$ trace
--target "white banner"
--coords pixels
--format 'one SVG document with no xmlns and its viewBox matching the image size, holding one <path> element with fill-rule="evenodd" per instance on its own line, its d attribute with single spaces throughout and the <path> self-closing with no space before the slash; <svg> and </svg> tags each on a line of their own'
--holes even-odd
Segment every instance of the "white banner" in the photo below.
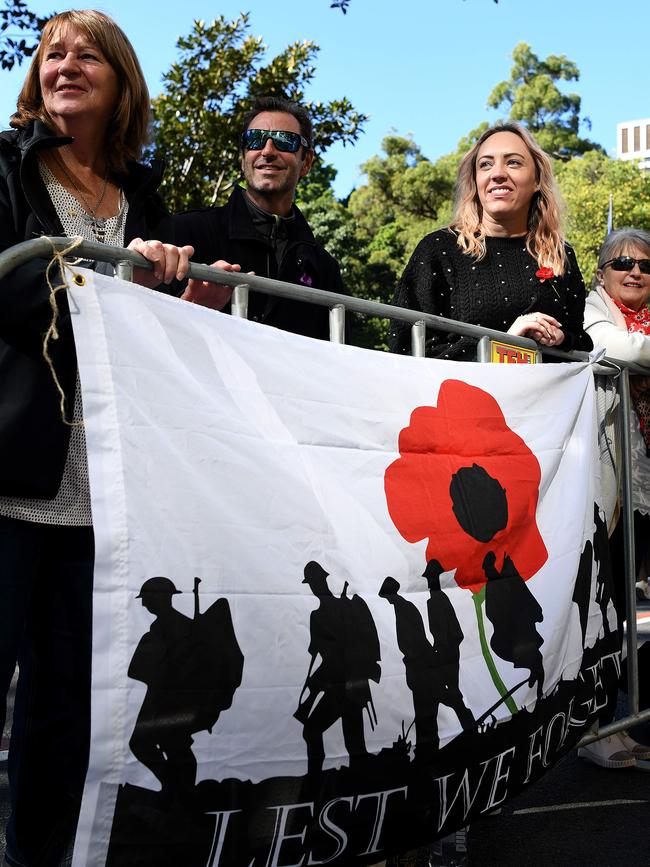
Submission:
<svg viewBox="0 0 650 867">
<path fill-rule="evenodd" d="M 84 404 L 96 545 L 91 759 L 75 853 L 75 867 L 154 865 L 272 867 L 297 864 L 369 864 L 429 840 L 496 806 L 542 773 L 577 741 L 613 689 L 618 663 L 609 580 L 599 568 L 602 524 L 598 511 L 593 379 L 588 365 L 493 366 L 400 357 L 310 340 L 195 306 L 84 270 L 85 285 L 70 290 Z"/>
</svg>

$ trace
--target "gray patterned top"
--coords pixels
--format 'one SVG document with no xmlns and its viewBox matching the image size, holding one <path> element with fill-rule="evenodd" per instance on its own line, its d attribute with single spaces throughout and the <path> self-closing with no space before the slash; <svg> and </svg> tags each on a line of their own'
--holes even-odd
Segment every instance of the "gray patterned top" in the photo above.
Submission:
<svg viewBox="0 0 650 867">
<path fill-rule="evenodd" d="M 0 515 L 17 519 L 40 523 L 77 526 L 91 526 L 92 521 L 84 424 L 75 424 L 71 429 L 69 448 L 60 488 L 55 498 L 51 500 L 32 498 L 0 497 Z M 39 159 L 40 173 L 65 232 L 70 237 L 80 235 L 86 240 L 96 241 L 97 237 L 93 230 L 92 222 L 76 198 L 65 189 L 54 176 L 43 161 Z M 114 246 L 124 246 L 124 230 L 128 207 L 125 197 L 121 193 L 118 214 L 105 220 L 104 243 Z M 73 416 L 73 422 L 83 422 L 83 416 L 80 383 L 77 375 Z"/>
</svg>

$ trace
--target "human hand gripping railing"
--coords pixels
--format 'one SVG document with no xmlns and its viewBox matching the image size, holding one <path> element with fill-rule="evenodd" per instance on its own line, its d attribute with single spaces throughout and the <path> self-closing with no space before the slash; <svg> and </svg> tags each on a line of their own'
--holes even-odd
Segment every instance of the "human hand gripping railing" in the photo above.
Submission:
<svg viewBox="0 0 650 867">
<path fill-rule="evenodd" d="M 242 273 L 224 271 L 197 263 L 190 263 L 188 277 L 233 286 L 231 309 L 233 315 L 246 318 L 249 288 L 271 295 L 330 307 L 330 341 L 344 343 L 346 310 L 369 316 L 401 320 L 412 324 L 412 355 L 424 358 L 426 327 L 476 338 L 486 337 L 568 361 L 590 361 L 589 353 L 542 346 L 530 339 L 438 316 L 323 290 Z M 631 471 L 629 372 L 650 375 L 650 370 L 634 364 L 604 357 L 593 363 L 594 373 L 619 376 L 623 480 L 622 501 L 625 547 L 629 715 L 585 736 L 581 743 L 585 744 L 638 722 L 650 719 L 650 710 L 639 713 L 638 664 L 636 654 L 637 633 L 635 616 L 631 616 L 636 610 L 634 563 L 634 543 Z M 153 265 L 137 252 L 85 240 L 74 249 L 76 258 L 108 262 L 116 266 L 116 276 L 128 281 L 132 280 L 134 267 L 151 270 Z M 0 254 L 0 279 L 21 265 L 35 258 L 50 259 L 55 251 L 59 252 L 70 247 L 70 238 L 44 236 L 16 245 Z"/>
<path fill-rule="evenodd" d="M 246 316 L 248 288 L 271 295 L 330 307 L 330 340 L 339 343 L 344 342 L 344 312 L 349 311 L 375 317 L 398 319 L 412 324 L 412 338 L 413 356 L 424 356 L 425 326 L 478 339 L 487 336 L 526 349 L 536 350 L 540 348 L 534 340 L 434 315 L 336 293 L 249 274 L 222 271 L 206 265 L 191 262 L 188 277 L 234 286 L 232 309 L 233 315 Z M 116 276 L 131 281 L 134 266 L 151 270 L 153 265 L 136 252 L 93 242 L 84 241 L 73 251 L 78 258 L 108 262 L 116 267 Z M 0 255 L 0 279 L 13 269 L 34 258 L 50 258 L 54 250 L 59 251 L 68 248 L 72 239 L 45 236 L 16 245 Z M 566 360 L 587 361 L 588 354 L 580 352 L 563 352 L 544 347 L 544 354 L 556 355 Z"/>
</svg>

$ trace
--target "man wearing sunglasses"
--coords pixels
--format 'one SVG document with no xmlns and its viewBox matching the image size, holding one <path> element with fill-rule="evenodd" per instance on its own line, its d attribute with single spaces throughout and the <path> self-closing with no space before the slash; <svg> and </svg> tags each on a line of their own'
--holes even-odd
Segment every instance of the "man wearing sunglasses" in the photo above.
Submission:
<svg viewBox="0 0 650 867">
<path fill-rule="evenodd" d="M 241 165 L 247 188 L 236 186 L 225 206 L 185 212 L 174 217 L 177 243 L 181 245 L 181 238 L 190 239 L 195 249 L 194 261 L 210 264 L 219 259 L 240 265 L 243 272 L 253 271 L 257 275 L 336 292 L 344 292 L 339 268 L 335 259 L 316 241 L 306 220 L 294 202 L 298 182 L 309 173 L 314 158 L 312 125 L 305 108 L 276 97 L 262 97 L 257 99 L 245 117 L 240 142 Z M 329 335 L 329 315 L 328 308 L 251 292 L 249 298 L 249 319 L 315 338 L 327 339 Z"/>
</svg>

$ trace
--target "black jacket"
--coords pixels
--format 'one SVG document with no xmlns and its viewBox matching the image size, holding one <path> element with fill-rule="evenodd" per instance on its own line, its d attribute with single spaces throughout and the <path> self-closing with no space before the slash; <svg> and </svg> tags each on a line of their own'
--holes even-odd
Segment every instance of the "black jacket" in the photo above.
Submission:
<svg viewBox="0 0 650 867">
<path fill-rule="evenodd" d="M 208 264 L 220 259 L 241 265 L 243 272 L 254 271 L 256 275 L 340 293 L 345 293 L 337 261 L 317 243 L 307 222 L 298 208 L 294 208 L 295 218 L 287 224 L 288 241 L 278 268 L 272 243 L 255 226 L 241 187 L 235 187 L 227 204 L 221 207 L 190 211 L 173 216 L 176 244 L 192 244 L 196 250 L 192 261 Z M 249 319 L 313 338 L 329 339 L 329 308 L 251 292 L 249 298 Z"/>
<path fill-rule="evenodd" d="M 30 261 L 0 281 L 0 494 L 30 497 L 53 498 L 58 491 L 67 454 L 70 428 L 61 421 L 58 394 L 42 354 L 43 336 L 50 322 L 49 290 L 44 277 L 47 259 Z M 42 235 L 60 236 L 65 234 L 38 171 L 37 151 L 69 143 L 71 139 L 54 135 L 37 120 L 23 129 L 0 132 L 0 252 L 23 241 Z M 150 168 L 133 162 L 126 177 L 121 181 L 129 206 L 125 230 L 125 243 L 138 236 L 173 241 L 171 222 L 156 191 L 162 178 L 162 164 Z M 76 360 L 70 318 L 65 297 L 59 294 L 59 340 L 50 344 L 53 362 L 66 396 L 68 416 L 72 413 L 76 375 Z M 58 281 L 58 270 L 52 276 Z"/>
</svg>

